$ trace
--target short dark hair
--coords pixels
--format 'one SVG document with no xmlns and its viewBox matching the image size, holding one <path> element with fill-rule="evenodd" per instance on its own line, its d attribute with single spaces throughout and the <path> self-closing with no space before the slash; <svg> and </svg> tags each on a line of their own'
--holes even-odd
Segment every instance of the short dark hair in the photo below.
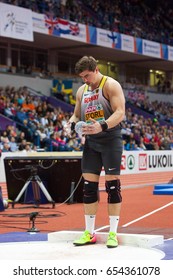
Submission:
<svg viewBox="0 0 173 280">
<path fill-rule="evenodd" d="M 92 71 L 94 72 L 96 68 L 97 64 L 97 62 L 94 57 L 90 56 L 84 56 L 76 63 L 75 68 L 75 70 L 76 74 L 80 74 L 82 72 L 86 70 Z"/>
</svg>

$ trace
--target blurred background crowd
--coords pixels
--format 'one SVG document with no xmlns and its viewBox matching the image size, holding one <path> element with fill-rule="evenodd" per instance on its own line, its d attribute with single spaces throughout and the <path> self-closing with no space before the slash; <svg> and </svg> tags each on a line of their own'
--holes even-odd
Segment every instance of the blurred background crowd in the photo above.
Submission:
<svg viewBox="0 0 173 280">
<path fill-rule="evenodd" d="M 13 121 L 13 125 L 7 125 L 6 129 L 0 131 L 0 148 L 2 152 L 29 151 L 81 151 L 83 147 L 84 139 L 79 137 L 74 130 L 71 137 L 65 133 L 64 126 L 68 121 L 71 115 L 71 112 L 65 112 L 59 107 L 54 107 L 45 100 L 44 97 L 33 95 L 29 92 L 27 88 L 23 87 L 16 88 L 7 86 L 6 88 L 0 87 L 0 113 L 9 118 Z M 142 101 L 132 102 L 127 99 L 126 116 L 122 124 L 122 132 L 124 147 L 125 150 L 168 150 L 173 149 L 173 124 L 172 126 L 173 106 L 168 102 L 159 102 L 157 101 L 151 102 L 147 99 Z M 135 112 L 135 108 L 140 108 L 140 114 Z M 146 111 L 148 115 L 145 115 Z"/>
<path fill-rule="evenodd" d="M 104 2 L 100 0 L 38 0 L 2 0 L 1 2 L 18 6 L 30 9 L 34 12 L 48 14 L 48 15 L 86 24 L 138 37 L 159 42 L 166 44 L 173 45 L 173 8 L 172 1 L 167 1 L 161 0 L 157 1 L 131 0 L 124 1 L 116 0 L 108 0 Z M 53 106 L 42 96 L 33 94 L 25 87 L 20 86 L 16 88 L 8 85 L 4 87 L 0 85 L 0 114 L 12 121 L 10 125 L 8 124 L 5 130 L 0 127 L 0 151 L 5 152 L 28 151 L 82 151 L 85 139 L 78 136 L 74 130 L 70 138 L 65 132 L 64 126 L 68 121 L 71 115 L 71 111 L 64 111 L 61 107 Z M 146 99 L 134 101 L 127 99 L 126 116 L 122 124 L 122 134 L 124 150 L 169 150 L 173 149 L 173 106 L 165 97 L 165 102 L 161 102 L 157 100 L 151 102 L 147 97 Z M 64 97 L 64 102 L 68 101 Z M 158 88 L 158 91 L 163 91 Z"/>
<path fill-rule="evenodd" d="M 45 14 L 56 17 L 64 18 L 65 19 L 106 29 L 130 35 L 141 38 L 160 42 L 166 44 L 173 45 L 173 6 L 171 0 L 163 1 L 165 0 L 157 0 L 153 1 L 147 0 L 128 0 L 124 1 L 118 0 L 108 0 L 105 2 L 101 0 L 86 0 L 84 1 L 78 0 L 7 0 L 2 0 L 2 2 L 30 9 L 35 12 Z"/>
</svg>

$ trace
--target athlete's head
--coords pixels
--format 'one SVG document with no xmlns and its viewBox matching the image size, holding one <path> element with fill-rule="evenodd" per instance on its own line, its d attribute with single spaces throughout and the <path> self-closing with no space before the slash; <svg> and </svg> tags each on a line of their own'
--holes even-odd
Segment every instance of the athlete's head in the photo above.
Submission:
<svg viewBox="0 0 173 280">
<path fill-rule="evenodd" d="M 98 72 L 97 61 L 91 56 L 83 56 L 76 64 L 75 68 L 75 72 L 81 77 L 86 84 L 91 85 L 96 82 L 97 78 L 96 75 L 99 71 Z"/>
<path fill-rule="evenodd" d="M 91 71 L 93 71 L 94 72 L 97 66 L 97 61 L 91 56 L 84 56 L 76 63 L 75 68 L 76 75 L 77 73 L 78 75 L 82 72 L 86 70 Z"/>
</svg>

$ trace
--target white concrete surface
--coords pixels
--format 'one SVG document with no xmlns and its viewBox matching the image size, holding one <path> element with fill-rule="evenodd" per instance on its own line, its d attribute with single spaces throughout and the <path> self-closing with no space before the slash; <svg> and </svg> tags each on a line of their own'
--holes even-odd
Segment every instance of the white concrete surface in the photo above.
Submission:
<svg viewBox="0 0 173 280">
<path fill-rule="evenodd" d="M 106 233 L 98 233 L 98 241 L 96 244 L 84 246 L 73 246 L 73 238 L 82 233 L 78 232 L 66 232 L 61 231 L 61 232 L 50 233 L 48 236 L 48 241 L 32 242 L 18 242 L 0 243 L 0 260 L 86 260 L 112 260 L 139 260 L 161 260 L 165 255 L 161 250 L 157 250 L 145 244 L 161 244 L 162 240 L 162 237 L 154 236 L 151 237 L 142 235 L 141 236 L 131 235 L 121 235 L 121 239 L 120 244 L 117 248 L 109 249 L 105 246 Z"/>
<path fill-rule="evenodd" d="M 156 235 L 136 234 L 126 234 L 120 233 L 117 235 L 120 246 L 121 245 L 126 245 L 135 246 L 146 248 L 150 248 L 154 246 L 163 244 L 165 238 L 161 235 Z M 50 233 L 48 235 L 48 241 L 51 242 L 56 242 L 63 241 L 63 242 L 67 240 L 72 242 L 76 239 L 80 237 L 83 232 L 79 231 L 58 231 L 60 232 L 56 232 Z M 108 233 L 106 232 L 96 232 L 97 239 L 97 243 L 105 243 L 107 239 Z"/>
</svg>

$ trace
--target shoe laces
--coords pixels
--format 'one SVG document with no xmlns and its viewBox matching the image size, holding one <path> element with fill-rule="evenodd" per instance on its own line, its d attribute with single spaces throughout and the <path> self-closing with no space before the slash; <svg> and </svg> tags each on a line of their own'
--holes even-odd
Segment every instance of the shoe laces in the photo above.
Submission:
<svg viewBox="0 0 173 280">
<path fill-rule="evenodd" d="M 112 239 L 111 240 L 115 239 L 116 235 L 116 233 L 112 232 L 110 232 L 109 235 L 108 239 Z"/>
<path fill-rule="evenodd" d="M 92 237 L 92 235 L 88 232 L 90 231 L 85 230 L 87 231 L 84 231 L 83 235 L 82 233 L 81 239 L 84 239 L 88 236 Z"/>
</svg>

